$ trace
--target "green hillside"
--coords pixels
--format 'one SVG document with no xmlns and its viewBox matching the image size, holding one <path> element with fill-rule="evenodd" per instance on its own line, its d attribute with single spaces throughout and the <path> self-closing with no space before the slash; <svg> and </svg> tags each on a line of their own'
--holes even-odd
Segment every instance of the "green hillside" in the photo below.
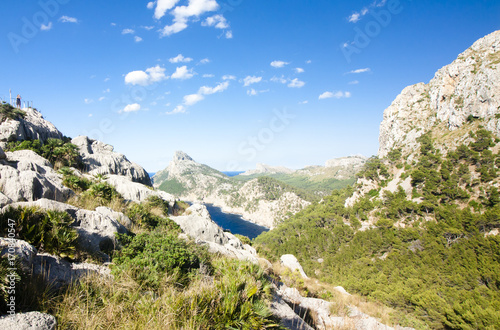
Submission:
<svg viewBox="0 0 500 330">
<path fill-rule="evenodd" d="M 420 149 L 411 157 L 401 154 L 400 150 L 393 150 L 386 159 L 371 158 L 359 176 L 372 181 L 377 186 L 350 207 L 345 207 L 345 200 L 352 195 L 354 187 L 334 192 L 320 203 L 316 203 L 283 223 L 275 229 L 256 238 L 261 255 L 276 260 L 283 254 L 291 253 L 296 255 L 308 274 L 315 274 L 321 280 L 345 287 L 349 291 L 355 292 L 393 307 L 402 313 L 409 312 L 417 317 L 422 323 L 408 322 L 407 326 L 438 329 L 500 329 L 500 237 L 489 234 L 500 227 L 500 195 L 497 188 L 499 181 L 497 172 L 500 167 L 499 141 L 477 123 L 470 122 L 462 130 L 469 129 L 468 142 L 446 152 L 444 135 L 435 130 L 419 138 Z M 400 171 L 400 179 L 412 177 L 409 195 L 400 187 L 394 192 L 382 191 Z"/>
</svg>

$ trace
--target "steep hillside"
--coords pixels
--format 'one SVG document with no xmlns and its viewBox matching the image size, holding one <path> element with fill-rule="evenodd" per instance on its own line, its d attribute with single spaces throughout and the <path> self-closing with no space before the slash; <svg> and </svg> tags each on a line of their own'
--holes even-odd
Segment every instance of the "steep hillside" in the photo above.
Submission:
<svg viewBox="0 0 500 330">
<path fill-rule="evenodd" d="M 500 97 L 498 79 L 500 75 L 500 32 L 498 31 L 478 41 L 454 62 L 440 70 L 428 85 L 420 84 L 406 88 L 385 112 L 381 126 L 379 156 L 368 160 L 354 187 L 339 191 L 294 216 L 273 230 L 257 238 L 260 252 L 273 259 L 284 253 L 295 253 L 308 273 L 394 307 L 402 313 L 409 312 L 421 321 L 402 324 L 418 328 L 453 329 L 500 328 L 500 199 L 499 195 L 500 143 L 498 126 Z"/>
<path fill-rule="evenodd" d="M 213 204 L 222 208 L 224 212 L 235 213 L 243 215 L 245 219 L 266 227 L 272 228 L 278 223 L 310 204 L 306 199 L 315 197 L 300 190 L 274 180 L 258 179 L 253 179 L 247 182 L 242 182 L 229 177 L 220 172 L 205 165 L 197 163 L 185 153 L 177 151 L 166 169 L 158 172 L 153 178 L 154 186 L 163 191 L 173 194 L 182 200 L 191 201 L 200 201 Z"/>
</svg>

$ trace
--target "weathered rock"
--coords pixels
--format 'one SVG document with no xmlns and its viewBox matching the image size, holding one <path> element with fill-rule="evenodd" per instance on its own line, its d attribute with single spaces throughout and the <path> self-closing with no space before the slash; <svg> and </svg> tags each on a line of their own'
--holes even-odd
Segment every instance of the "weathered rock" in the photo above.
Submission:
<svg viewBox="0 0 500 330">
<path fill-rule="evenodd" d="M 249 176 L 257 174 L 276 174 L 281 173 L 286 174 L 290 174 L 294 172 L 294 170 L 281 166 L 272 166 L 260 163 L 257 163 L 256 168 L 257 169 L 249 170 L 239 175 L 245 176 Z"/>
<path fill-rule="evenodd" d="M 129 161 L 124 155 L 113 151 L 114 149 L 112 146 L 96 140 L 90 139 L 85 136 L 80 136 L 73 139 L 71 142 L 77 146 L 87 171 L 92 175 L 97 174 L 114 174 L 129 177 L 132 181 L 144 184 L 148 186 L 152 185 L 149 175 L 144 168 L 139 165 Z"/>
<path fill-rule="evenodd" d="M 132 222 L 126 215 L 121 212 L 117 212 L 107 207 L 98 207 L 97 206 L 96 211 L 97 212 L 112 219 L 116 220 L 126 228 L 127 228 L 129 231 L 132 225 Z"/>
<path fill-rule="evenodd" d="M 286 254 L 288 255 L 282 255 L 280 259 L 282 265 L 290 269 L 292 272 L 297 270 L 301 275 L 304 278 L 308 278 L 304 271 L 302 267 L 295 256 L 290 254 Z"/>
<path fill-rule="evenodd" d="M 45 280 L 56 288 L 58 288 L 86 276 L 96 274 L 103 276 L 111 276 L 111 270 L 105 266 L 88 263 L 72 263 L 53 255 L 43 253 L 35 256 L 33 263 L 33 273 L 37 275 L 41 275 Z"/>
<path fill-rule="evenodd" d="M 0 317 L 0 329 L 7 330 L 52 330 L 57 328 L 57 322 L 55 317 L 51 315 L 39 312 L 28 312 L 26 313 L 18 313 L 14 315 L 11 315 Z"/>
<path fill-rule="evenodd" d="M 46 198 L 59 201 L 64 201 L 74 194 L 72 190 L 64 186 L 60 176 L 57 172 L 53 170 L 52 165 L 44 158 L 29 150 L 20 150 L 22 151 L 6 152 L 8 162 L 3 160 L 0 164 L 0 183 L 3 195 L 12 201 L 32 201 L 42 198 Z"/>
<path fill-rule="evenodd" d="M 33 246 L 25 241 L 12 238 L 6 238 L 0 237 L 0 258 L 9 258 L 10 261 L 12 257 L 20 261 L 21 266 L 24 271 L 29 271 L 31 268 L 34 259 L 37 253 L 37 249 Z"/>
<path fill-rule="evenodd" d="M 150 187 L 140 183 L 129 181 L 131 180 L 127 177 L 116 175 L 108 175 L 106 181 L 114 187 L 125 199 L 140 203 L 145 201 L 151 196 L 157 196 L 168 202 L 171 207 L 177 199 L 174 196 L 163 191 L 155 190 Z"/>
<path fill-rule="evenodd" d="M 422 83 L 407 87 L 384 112 L 384 118 L 380 126 L 379 147 L 379 157 L 385 157 L 392 148 L 401 148 L 405 154 L 411 154 L 417 147 L 416 139 L 436 124 L 443 123 L 444 127 L 450 130 L 454 130 L 462 126 L 470 115 L 474 117 L 483 119 L 483 126 L 500 137 L 500 121 L 496 116 L 500 111 L 500 38 L 500 31 L 496 31 L 475 42 L 470 48 L 465 51 L 452 63 L 439 70 L 431 81 L 426 85 Z M 455 139 L 447 144 L 459 143 L 463 142 Z"/>
<path fill-rule="evenodd" d="M 27 115 L 23 118 L 15 119 L 8 119 L 0 124 L 0 143 L 6 144 L 4 143 L 11 141 L 22 141 L 28 139 L 45 141 L 50 138 L 55 138 L 62 139 L 63 135 L 52 123 L 44 119 L 41 113 L 34 109 L 30 108 L 23 108 Z"/>
<path fill-rule="evenodd" d="M 7 157 L 2 147 L 0 145 L 0 160 L 3 160 L 7 158 Z"/>
<path fill-rule="evenodd" d="M 114 245 L 116 233 L 127 233 L 126 227 L 119 223 L 119 219 L 125 219 L 124 214 L 117 212 L 111 212 L 106 208 L 99 208 L 95 211 L 80 209 L 70 205 L 46 199 L 42 199 L 32 202 L 22 202 L 14 203 L 3 208 L 12 207 L 29 207 L 34 206 L 46 210 L 56 210 L 66 212 L 75 220 L 73 224 L 79 235 L 79 243 L 81 248 L 89 252 L 101 252 L 109 247 Z"/>
</svg>

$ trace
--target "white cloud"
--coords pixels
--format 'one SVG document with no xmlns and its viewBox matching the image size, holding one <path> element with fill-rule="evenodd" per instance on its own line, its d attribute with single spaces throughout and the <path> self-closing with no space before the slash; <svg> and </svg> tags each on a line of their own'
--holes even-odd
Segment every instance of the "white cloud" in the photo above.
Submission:
<svg viewBox="0 0 500 330">
<path fill-rule="evenodd" d="M 153 26 L 143 26 L 141 27 L 149 31 L 150 30 L 151 30 L 155 27 Z"/>
<path fill-rule="evenodd" d="M 53 25 L 52 21 L 51 23 L 50 21 L 47 25 L 43 24 L 40 27 L 41 31 L 48 31 L 52 29 Z"/>
<path fill-rule="evenodd" d="M 59 21 L 61 21 L 63 23 L 77 23 L 79 22 L 78 19 L 77 19 L 73 17 L 65 16 L 61 16 L 63 17 L 60 17 Z"/>
<path fill-rule="evenodd" d="M 157 66 L 149 68 L 144 71 L 140 70 L 129 72 L 125 77 L 125 82 L 126 84 L 146 86 L 164 80 L 168 78 L 165 74 L 165 69 L 157 65 Z"/>
<path fill-rule="evenodd" d="M 205 78 L 213 78 L 214 76 L 214 74 L 203 74 L 202 77 Z"/>
<path fill-rule="evenodd" d="M 347 92 L 339 91 L 331 92 L 327 91 L 320 95 L 319 97 L 320 101 L 321 99 L 334 98 L 338 99 L 343 98 L 349 98 L 351 97 L 351 93 L 346 91 Z"/>
<path fill-rule="evenodd" d="M 208 17 L 203 21 L 201 25 L 203 26 L 207 26 L 214 27 L 218 29 L 225 29 L 229 28 L 229 24 L 227 22 L 226 18 L 222 15 L 218 14 L 213 16 Z"/>
<path fill-rule="evenodd" d="M 301 81 L 297 78 L 294 79 L 289 82 L 288 87 L 293 88 L 300 88 L 304 86 L 305 84 L 305 82 Z"/>
<path fill-rule="evenodd" d="M 99 98 L 98 101 L 103 101 L 106 97 L 103 96 Z"/>
<path fill-rule="evenodd" d="M 306 104 L 310 103 L 306 100 L 298 103 L 302 105 L 304 104 Z"/>
<path fill-rule="evenodd" d="M 94 100 L 92 99 L 85 98 L 84 100 L 85 104 L 90 104 L 94 102 Z"/>
<path fill-rule="evenodd" d="M 270 80 L 273 82 L 284 84 L 285 84 L 289 81 L 286 79 L 285 79 L 283 75 L 280 77 L 273 76 Z"/>
<path fill-rule="evenodd" d="M 361 14 L 357 12 L 353 13 L 350 17 L 349 15 L 348 21 L 354 23 L 358 22 L 360 20 L 361 16 Z"/>
<path fill-rule="evenodd" d="M 236 80 L 236 77 L 233 75 L 225 75 L 221 78 L 224 80 Z"/>
<path fill-rule="evenodd" d="M 363 68 L 361 69 L 353 70 L 347 73 L 350 74 L 356 74 L 369 72 L 372 70 L 369 68 Z"/>
<path fill-rule="evenodd" d="M 180 32 L 188 27 L 188 22 L 191 17 L 195 17 L 197 19 L 206 12 L 211 12 L 216 10 L 220 7 L 215 0 L 189 0 L 188 6 L 177 6 L 170 12 L 174 17 L 173 24 L 165 26 L 161 32 L 161 36 L 168 36 L 172 34 Z M 163 17 L 166 11 L 172 8 L 177 4 L 178 0 L 158 0 L 157 6 L 155 12 L 155 18 L 159 19 L 159 18 Z"/>
<path fill-rule="evenodd" d="M 171 115 L 180 113 L 184 113 L 186 112 L 186 108 L 182 105 L 178 105 L 173 111 L 167 112 L 166 113 L 167 115 Z"/>
<path fill-rule="evenodd" d="M 350 85 L 354 85 L 359 84 L 359 81 L 357 80 L 356 80 L 349 82 Z"/>
<path fill-rule="evenodd" d="M 192 94 L 184 96 L 184 104 L 187 106 L 191 106 L 199 102 L 204 99 L 204 96 L 200 94 Z"/>
<path fill-rule="evenodd" d="M 225 36 L 227 39 L 231 39 L 233 38 L 233 34 L 231 30 L 227 31 L 226 30 Z"/>
<path fill-rule="evenodd" d="M 184 57 L 182 54 L 180 54 L 175 57 L 169 59 L 169 62 L 172 63 L 187 63 L 193 61 L 193 59 L 188 57 Z"/>
<path fill-rule="evenodd" d="M 149 9 L 153 9 L 155 4 L 152 0 L 151 2 L 148 2 L 147 7 Z"/>
<path fill-rule="evenodd" d="M 282 68 L 290 63 L 282 61 L 276 60 L 272 62 L 271 63 L 270 65 L 275 68 Z"/>
<path fill-rule="evenodd" d="M 310 64 L 313 62 L 311 60 L 307 60 L 306 63 L 306 64 Z"/>
<path fill-rule="evenodd" d="M 137 36 L 135 36 L 134 39 L 135 42 L 141 42 L 143 39 L 141 37 Z"/>
<path fill-rule="evenodd" d="M 102 92 L 104 93 L 110 93 L 111 92 L 110 88 L 107 88 L 107 89 Z"/>
<path fill-rule="evenodd" d="M 108 77 L 104 79 L 104 82 L 107 82 L 111 79 Z"/>
<path fill-rule="evenodd" d="M 113 22 L 109 24 L 112 26 L 116 26 L 117 24 Z"/>
<path fill-rule="evenodd" d="M 123 35 L 128 34 L 133 34 L 136 32 L 132 29 L 126 28 L 127 29 L 123 29 L 122 32 Z"/>
<path fill-rule="evenodd" d="M 255 96 L 259 93 L 254 89 L 253 88 L 249 90 L 247 90 L 247 95 L 251 96 Z"/>
<path fill-rule="evenodd" d="M 141 110 L 141 108 L 140 104 L 136 103 L 132 104 L 128 104 L 124 109 L 119 111 L 121 113 L 137 112 L 137 111 Z"/>
<path fill-rule="evenodd" d="M 247 76 L 243 81 L 244 81 L 244 86 L 246 87 L 252 84 L 258 83 L 262 81 L 262 77 L 251 76 Z"/>
<path fill-rule="evenodd" d="M 157 5 L 154 14 L 154 18 L 158 19 L 162 18 L 168 10 L 172 9 L 179 1 L 180 0 L 157 0 L 156 5 Z M 152 9 L 154 5 L 154 3 L 153 2 L 149 2 L 147 6 L 148 6 L 148 9 Z"/>
<path fill-rule="evenodd" d="M 300 67 L 294 69 L 296 73 L 303 73 L 306 71 L 302 68 L 298 68 Z"/>
<path fill-rule="evenodd" d="M 184 80 L 192 78 L 194 76 L 193 71 L 193 69 L 187 69 L 187 66 L 183 66 L 181 67 L 177 67 L 176 70 L 171 76 L 172 79 L 179 79 Z"/>
<path fill-rule="evenodd" d="M 88 117 L 92 117 L 93 115 L 91 112 L 88 116 Z"/>
<path fill-rule="evenodd" d="M 212 88 L 212 87 L 203 86 L 199 89 L 198 94 L 206 95 L 210 95 L 215 93 L 225 91 L 228 87 L 230 82 L 226 81 L 222 83 L 221 83 L 216 86 Z"/>
<path fill-rule="evenodd" d="M 201 60 L 200 60 L 199 64 L 206 64 L 210 63 L 210 59 L 206 58 L 205 58 Z"/>
</svg>

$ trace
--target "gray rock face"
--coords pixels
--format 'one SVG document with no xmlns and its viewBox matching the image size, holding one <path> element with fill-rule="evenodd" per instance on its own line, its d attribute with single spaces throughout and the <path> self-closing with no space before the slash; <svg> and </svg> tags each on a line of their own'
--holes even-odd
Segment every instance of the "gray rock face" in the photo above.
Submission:
<svg viewBox="0 0 500 330">
<path fill-rule="evenodd" d="M 31 268 L 34 259 L 37 253 L 37 249 L 35 247 L 23 240 L 14 239 L 8 238 L 0 238 L 0 258 L 9 258 L 9 260 L 13 257 L 19 260 L 22 268 L 25 271 L 29 271 Z"/>
<path fill-rule="evenodd" d="M 7 202 L 14 201 L 33 201 L 42 198 L 52 199 L 58 201 L 64 201 L 73 195 L 73 191 L 62 185 L 62 181 L 60 176 L 57 172 L 53 170 L 52 165 L 44 158 L 29 150 L 20 150 L 22 151 L 6 152 L 7 160 L 0 161 L 0 185 L 2 194 L 8 199 L 1 198 Z"/>
<path fill-rule="evenodd" d="M 384 118 L 380 126 L 379 146 L 379 157 L 385 157 L 391 149 L 401 147 L 405 153 L 409 153 L 417 147 L 416 139 L 436 124 L 442 123 L 448 130 L 455 130 L 463 125 L 469 115 L 484 119 L 483 126 L 500 137 L 500 120 L 494 116 L 500 112 L 500 31 L 496 31 L 475 42 L 471 47 L 464 52 L 452 63 L 439 70 L 431 81 L 426 85 L 422 83 L 407 87 L 384 112 Z"/>
<path fill-rule="evenodd" d="M 104 276 L 111 276 L 111 270 L 105 266 L 88 263 L 72 263 L 53 255 L 43 253 L 35 256 L 33 263 L 33 273 L 37 275 L 41 275 L 56 288 L 58 288 L 86 276 L 96 274 Z"/>
<path fill-rule="evenodd" d="M 295 256 L 291 254 L 286 254 L 288 255 L 282 255 L 280 259 L 281 264 L 286 267 L 290 269 L 292 272 L 297 270 L 301 275 L 302 277 L 307 279 L 308 278 L 304 271 L 302 267 Z"/>
<path fill-rule="evenodd" d="M 29 312 L 27 313 L 19 313 L 14 315 L 4 316 L 0 318 L 0 329 L 7 330 L 52 330 L 57 328 L 57 322 L 55 317 L 51 315 L 39 312 Z"/>
<path fill-rule="evenodd" d="M 49 138 L 55 138 L 62 139 L 63 135 L 52 123 L 44 119 L 41 113 L 34 109 L 28 108 L 23 108 L 26 113 L 25 118 L 13 120 L 14 119 L 8 119 L 0 124 L 0 143 L 4 144 L 10 141 L 22 141 L 28 139 L 45 141 Z"/>
<path fill-rule="evenodd" d="M 140 183 L 129 181 L 131 180 L 127 177 L 115 175 L 108 175 L 106 181 L 114 187 L 125 199 L 140 203 L 145 201 L 151 196 L 157 196 L 168 202 L 173 203 L 177 200 L 174 196 L 165 192 L 151 189 L 151 187 L 145 185 Z"/>
<path fill-rule="evenodd" d="M 230 233 L 226 233 L 212 220 L 208 211 L 204 205 L 198 204 L 194 204 L 185 211 L 187 215 L 170 218 L 179 225 L 185 234 L 196 240 L 196 244 L 208 246 L 210 252 L 217 253 L 242 260 L 248 260 L 255 263 L 258 263 L 256 250 L 250 246 L 242 244 L 240 240 Z"/>
<path fill-rule="evenodd" d="M 252 170 L 249 170 L 239 175 L 246 176 L 248 176 L 256 174 L 277 174 L 279 173 L 290 174 L 294 172 L 294 170 L 281 166 L 272 166 L 260 163 L 256 164 L 256 169 Z"/>
<path fill-rule="evenodd" d="M 33 202 L 22 202 L 14 203 L 5 207 L 30 207 L 34 206 L 46 210 L 55 210 L 67 212 L 74 220 L 73 226 L 77 229 L 79 236 L 79 243 L 82 248 L 89 252 L 101 252 L 108 244 L 114 244 L 116 233 L 127 233 L 126 227 L 119 223 L 118 219 L 129 219 L 120 212 L 111 212 L 106 208 L 98 208 L 94 211 L 79 209 L 73 206 L 47 199 L 41 199 Z"/>
<path fill-rule="evenodd" d="M 92 175 L 97 174 L 115 174 L 127 177 L 136 182 L 151 186 L 152 184 L 148 173 L 139 165 L 129 161 L 124 155 L 113 151 L 113 147 L 102 142 L 91 139 L 85 136 L 80 136 L 73 139 L 71 142 L 77 146 L 78 146 L 80 154 L 88 172 Z"/>
</svg>

